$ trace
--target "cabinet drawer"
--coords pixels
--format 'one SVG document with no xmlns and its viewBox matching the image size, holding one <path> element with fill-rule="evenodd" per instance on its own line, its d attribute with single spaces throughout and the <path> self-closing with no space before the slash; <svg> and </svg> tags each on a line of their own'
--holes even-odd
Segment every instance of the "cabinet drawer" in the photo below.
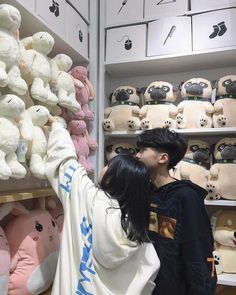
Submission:
<svg viewBox="0 0 236 295">
<path fill-rule="evenodd" d="M 146 25 L 139 25 L 135 26 L 129 26 L 118 28 L 111 29 L 107 30 L 106 35 L 106 61 L 110 62 L 117 61 L 130 60 L 141 59 L 145 57 L 146 51 Z"/>
<path fill-rule="evenodd" d="M 84 20 L 81 17 L 69 4 L 67 4 L 66 13 L 66 41 L 78 52 L 84 57 L 88 60 L 88 27 Z"/>
<path fill-rule="evenodd" d="M 161 55 L 170 54 L 189 53 L 192 49 L 191 26 L 191 17 L 169 17 L 148 23 L 148 39 L 147 56 Z"/>
<path fill-rule="evenodd" d="M 175 16 L 180 15 L 184 13 L 188 10 L 188 0 L 162 0 L 164 1 L 158 0 L 145 0 L 145 6 L 144 15 L 145 19 L 152 19 L 165 17 L 170 16 Z"/>
<path fill-rule="evenodd" d="M 72 4 L 86 20 L 89 21 L 89 0 L 69 0 L 68 2 Z M 93 1 L 95 0 L 91 0 Z"/>
<path fill-rule="evenodd" d="M 220 8 L 225 6 L 226 5 L 232 5 L 232 6 L 236 4 L 236 1 L 234 0 L 200 0 L 191 0 L 191 10 L 200 10 L 204 9 L 204 10 L 208 8 Z"/>
<path fill-rule="evenodd" d="M 36 11 L 39 16 L 45 21 L 52 30 L 60 36 L 60 37 L 65 38 L 65 32 L 66 12 L 66 4 L 65 0 L 37 0 L 36 5 Z"/>
<path fill-rule="evenodd" d="M 106 27 L 114 25 L 125 24 L 129 24 L 136 21 L 142 21 L 143 19 L 143 0 L 126 0 L 128 1 L 122 0 L 106 0 Z"/>
<path fill-rule="evenodd" d="M 236 9 L 227 9 L 223 10 L 215 11 L 212 12 L 196 15 L 193 16 L 193 50 L 195 51 L 209 49 L 228 47 L 236 45 L 236 36 L 235 32 L 236 22 Z"/>
<path fill-rule="evenodd" d="M 29 11 L 31 12 L 35 12 L 35 0 L 29 0 L 31 1 L 27 0 L 17 0 L 18 4 L 19 3 Z"/>
</svg>

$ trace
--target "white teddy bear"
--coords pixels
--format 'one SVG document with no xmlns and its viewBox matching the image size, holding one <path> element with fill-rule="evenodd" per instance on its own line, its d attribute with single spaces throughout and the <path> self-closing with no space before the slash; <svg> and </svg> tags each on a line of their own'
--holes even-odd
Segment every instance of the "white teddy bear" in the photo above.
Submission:
<svg viewBox="0 0 236 295">
<path fill-rule="evenodd" d="M 50 81 L 55 82 L 56 78 L 54 76 L 56 71 L 54 65 L 47 56 L 53 48 L 54 44 L 54 39 L 49 33 L 45 32 L 37 32 L 33 36 L 20 40 L 26 49 L 28 67 L 29 65 L 28 73 L 24 76 L 26 80 L 28 85 L 31 85 L 31 89 L 30 92 L 33 99 L 45 102 L 50 105 L 54 105 L 58 103 L 58 99 L 56 95 L 51 91 L 49 83 Z"/>
<path fill-rule="evenodd" d="M 52 60 L 52 62 L 55 62 L 57 67 L 58 67 L 58 73 L 56 82 L 54 86 L 55 86 L 59 102 L 59 105 L 68 109 L 73 112 L 77 112 L 81 110 L 81 106 L 80 105 L 77 101 L 76 99 L 76 95 L 74 83 L 74 78 L 68 73 L 67 73 L 70 69 L 73 63 L 72 59 L 67 55 L 65 54 L 57 54 Z M 83 83 L 79 81 L 81 87 L 84 87 Z"/>
<path fill-rule="evenodd" d="M 30 160 L 30 170 L 33 175 L 38 178 L 44 179 L 46 178 L 45 173 L 45 166 L 47 147 L 47 139 L 42 128 L 47 122 L 49 118 L 50 114 L 47 108 L 39 105 L 35 105 L 30 107 L 22 113 L 21 118 L 20 125 L 21 137 L 29 141 L 28 147 L 26 155 L 26 158 Z"/>
<path fill-rule="evenodd" d="M 14 119 L 20 116 L 20 114 L 25 110 L 25 105 L 23 101 L 18 97 L 11 94 L 0 96 L 0 179 L 6 180 L 10 177 L 18 179 L 24 178 L 26 174 L 26 170 L 23 165 L 20 164 L 17 159 L 16 152 L 20 139 L 20 133 L 18 129 L 17 125 Z"/>
<path fill-rule="evenodd" d="M 18 66 L 20 62 L 20 49 L 19 44 L 17 40 L 18 36 L 18 30 L 20 26 L 21 20 L 21 16 L 19 11 L 14 7 L 10 5 L 5 4 L 1 4 L 0 7 L 0 87 L 4 87 L 8 86 L 11 90 L 20 95 L 24 95 L 28 89 L 26 82 L 21 78 L 20 70 Z"/>
</svg>

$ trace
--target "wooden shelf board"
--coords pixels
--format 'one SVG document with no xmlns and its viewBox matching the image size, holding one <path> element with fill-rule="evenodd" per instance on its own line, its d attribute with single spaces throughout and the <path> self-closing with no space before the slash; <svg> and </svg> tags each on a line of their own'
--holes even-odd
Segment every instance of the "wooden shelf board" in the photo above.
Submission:
<svg viewBox="0 0 236 295">
<path fill-rule="evenodd" d="M 175 129 L 174 131 L 182 134 L 188 136 L 222 136 L 235 135 L 236 137 L 236 128 L 232 127 L 228 127 L 230 128 L 216 128 L 190 129 Z M 104 136 L 107 137 L 123 137 L 132 138 L 137 136 L 137 135 L 142 133 L 142 130 L 131 132 L 133 131 L 118 131 L 108 132 L 104 132 Z"/>
<path fill-rule="evenodd" d="M 55 195 L 55 193 L 52 188 L 41 188 L 39 189 L 31 189 L 23 191 L 9 192 L 4 192 L 6 193 L 1 192 L 0 197 L 0 203 L 12 202 L 13 201 L 18 201 L 35 198 L 50 196 Z"/>
<path fill-rule="evenodd" d="M 142 60 L 131 60 L 116 62 L 105 62 L 105 68 L 108 73 L 113 77 L 126 77 L 135 76 L 154 75 L 169 73 L 184 72 L 202 70 L 208 68 L 217 68 L 230 66 L 231 67 L 236 65 L 236 47 L 230 47 L 226 48 L 220 48 L 212 50 L 206 51 L 192 52 L 187 54 L 169 55 L 156 56 L 143 58 Z"/>
<path fill-rule="evenodd" d="M 56 54 L 60 53 L 64 53 L 64 52 L 72 58 L 74 64 L 77 65 L 82 65 L 87 66 L 88 62 L 89 61 L 73 48 L 64 40 L 53 31 L 52 30 L 48 28 L 48 26 L 44 20 L 35 14 L 30 12 L 21 5 L 15 0 L 4 0 L 4 3 L 12 5 L 16 7 L 20 11 L 22 20 L 21 22 L 20 31 L 20 36 L 21 40 L 22 38 L 30 36 L 37 32 L 42 31 L 46 31 L 52 35 L 54 37 L 55 43 L 54 47 L 52 51 L 49 55 L 50 57 L 54 57 Z"/>
<path fill-rule="evenodd" d="M 227 274 L 226 273 L 218 275 L 218 279 L 217 284 L 231 286 L 236 286 L 236 274 Z"/>
</svg>

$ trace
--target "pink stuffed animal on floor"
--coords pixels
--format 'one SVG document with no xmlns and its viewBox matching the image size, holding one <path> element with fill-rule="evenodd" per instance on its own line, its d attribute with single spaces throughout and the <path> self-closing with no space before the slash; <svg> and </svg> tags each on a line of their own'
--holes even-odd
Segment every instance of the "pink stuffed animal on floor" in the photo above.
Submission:
<svg viewBox="0 0 236 295">
<path fill-rule="evenodd" d="M 20 215 L 12 219 L 7 225 L 5 229 L 6 236 L 9 242 L 11 255 L 11 264 L 9 286 L 8 295 L 34 295 L 39 294 L 48 289 L 53 282 L 56 269 L 60 241 L 58 228 L 51 216 L 45 209 L 45 202 L 43 198 L 39 198 L 41 209 L 36 209 L 29 211 L 25 208 L 20 213 Z"/>
<path fill-rule="evenodd" d="M 93 87 L 91 83 L 88 79 L 87 77 L 88 75 L 87 70 L 85 67 L 79 66 L 75 66 L 70 72 L 74 79 L 81 81 L 84 85 L 85 86 L 81 88 L 76 86 L 76 84 L 75 83 L 76 93 L 76 98 L 77 100 L 80 104 L 84 115 L 84 119 L 89 121 L 94 119 L 94 115 L 92 111 L 90 110 L 89 109 L 89 100 L 93 100 L 95 95 Z"/>
<path fill-rule="evenodd" d="M 92 164 L 89 160 L 89 158 L 88 160 L 90 148 L 92 150 L 96 150 L 97 146 L 97 144 L 95 140 L 94 140 L 90 137 L 86 128 L 86 123 L 82 120 L 72 120 L 69 124 L 68 126 L 76 151 L 79 161 L 79 162 L 85 169 L 88 173 L 89 173 L 93 172 L 94 168 Z"/>
</svg>

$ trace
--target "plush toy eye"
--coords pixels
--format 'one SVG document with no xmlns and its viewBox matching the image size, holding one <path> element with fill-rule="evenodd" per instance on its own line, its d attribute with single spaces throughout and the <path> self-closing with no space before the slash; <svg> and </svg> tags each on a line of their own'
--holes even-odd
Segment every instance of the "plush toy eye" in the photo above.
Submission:
<svg viewBox="0 0 236 295">
<path fill-rule="evenodd" d="M 129 152 L 131 155 L 135 155 L 135 150 L 133 148 L 129 148 Z"/>
<path fill-rule="evenodd" d="M 54 220 L 51 220 L 52 226 L 55 227 L 55 224 Z"/>
<path fill-rule="evenodd" d="M 126 90 L 129 94 L 133 94 L 133 90 L 132 89 L 128 89 Z"/>
<path fill-rule="evenodd" d="M 43 228 L 42 223 L 41 225 L 38 221 L 34 222 L 36 223 L 35 228 L 38 232 L 42 232 L 43 230 Z"/>
<path fill-rule="evenodd" d="M 167 92 L 171 89 L 167 86 L 163 86 L 162 89 L 166 92 Z"/>
<path fill-rule="evenodd" d="M 203 82 L 200 82 L 199 85 L 204 88 L 207 88 L 207 84 Z"/>
<path fill-rule="evenodd" d="M 192 145 L 190 148 L 191 151 L 197 151 L 199 148 L 199 146 L 197 145 Z"/>
<path fill-rule="evenodd" d="M 193 83 L 189 82 L 184 86 L 187 87 L 188 87 L 192 85 L 192 84 Z"/>
<path fill-rule="evenodd" d="M 124 149 L 120 146 L 116 148 L 115 151 L 117 154 L 121 153 L 123 150 Z"/>
<path fill-rule="evenodd" d="M 223 151 L 226 146 L 224 142 L 223 144 L 221 144 L 218 148 L 219 151 Z"/>
<path fill-rule="evenodd" d="M 232 81 L 233 80 L 229 79 L 223 82 L 223 86 L 225 86 L 229 85 Z"/>
<path fill-rule="evenodd" d="M 151 86 L 148 90 L 148 93 L 152 92 L 155 88 L 155 86 Z"/>
</svg>

